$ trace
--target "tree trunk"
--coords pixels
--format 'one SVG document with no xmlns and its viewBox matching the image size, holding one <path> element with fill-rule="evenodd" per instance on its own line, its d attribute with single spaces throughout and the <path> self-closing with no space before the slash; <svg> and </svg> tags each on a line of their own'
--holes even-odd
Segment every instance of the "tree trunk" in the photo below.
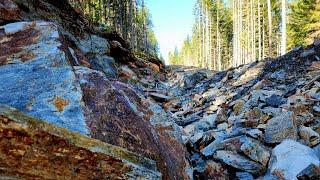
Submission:
<svg viewBox="0 0 320 180">
<path fill-rule="evenodd" d="M 260 0 L 258 0 L 258 37 L 259 35 L 258 40 L 259 56 L 258 60 L 260 61 L 262 58 L 261 59 L 262 54 L 261 39 L 261 17 L 260 4 Z"/>
<path fill-rule="evenodd" d="M 268 12 L 268 19 L 269 35 L 269 57 L 272 57 L 273 56 L 272 49 L 272 23 L 271 8 L 271 0 L 267 0 Z"/>
<path fill-rule="evenodd" d="M 282 21 L 281 26 L 281 55 L 284 55 L 286 52 L 286 0 L 282 0 L 282 10 L 281 17 Z"/>
<path fill-rule="evenodd" d="M 144 52 L 148 54 L 148 46 L 147 31 L 147 24 L 146 13 L 144 0 L 142 0 L 142 7 L 143 23 L 143 31 L 144 47 Z"/>
</svg>

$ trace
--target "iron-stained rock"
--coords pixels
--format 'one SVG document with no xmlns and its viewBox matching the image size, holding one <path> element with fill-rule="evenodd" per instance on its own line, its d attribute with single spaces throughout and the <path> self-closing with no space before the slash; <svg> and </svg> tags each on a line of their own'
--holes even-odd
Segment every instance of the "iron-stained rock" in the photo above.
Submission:
<svg viewBox="0 0 320 180">
<path fill-rule="evenodd" d="M 246 138 L 240 148 L 243 153 L 251 159 L 262 164 L 262 165 L 266 167 L 269 161 L 270 156 L 270 152 L 269 151 L 265 146 L 261 144 L 257 141 L 250 138 Z"/>
<path fill-rule="evenodd" d="M 90 134 L 86 124 L 83 111 L 82 94 L 80 86 L 77 81 L 71 66 L 69 65 L 67 56 L 61 48 L 61 44 L 57 26 L 49 22 L 19 22 L 10 24 L 0 27 L 0 29 L 4 29 L 4 34 L 0 35 L 1 40 L 0 45 L 0 103 L 12 106 L 32 116 L 45 120 L 49 122 L 68 129 L 74 131 L 84 134 Z"/>
<path fill-rule="evenodd" d="M 298 179 L 301 180 L 306 180 L 310 179 L 313 180 L 320 179 L 320 166 L 319 166 L 312 164 L 310 165 L 299 173 L 297 176 Z"/>
<path fill-rule="evenodd" d="M 6 22 L 6 21 L 10 22 L 19 20 L 20 18 L 20 14 L 21 12 L 17 5 L 12 1 L 10 0 L 1 0 L 0 3 L 0 23 Z"/>
<path fill-rule="evenodd" d="M 161 179 L 161 174 L 156 169 L 156 163 L 152 160 L 146 158 L 126 150 L 126 149 L 102 142 L 98 140 L 89 138 L 86 136 L 71 132 L 67 130 L 28 116 L 20 112 L 16 109 L 1 105 L 0 106 L 0 179 L 117 179 L 121 178 L 128 179 Z"/>
<path fill-rule="evenodd" d="M 312 141 L 314 138 L 318 138 L 320 137 L 318 133 L 313 130 L 311 129 L 313 128 L 302 126 L 300 126 L 299 129 L 299 134 L 302 139 L 308 142 Z"/>
<path fill-rule="evenodd" d="M 279 143 L 283 141 L 285 139 L 291 139 L 296 140 L 297 138 L 297 128 L 294 121 L 293 117 L 293 113 L 289 112 L 284 112 L 273 118 L 268 121 L 267 126 L 265 130 L 265 142 L 268 143 Z"/>
</svg>

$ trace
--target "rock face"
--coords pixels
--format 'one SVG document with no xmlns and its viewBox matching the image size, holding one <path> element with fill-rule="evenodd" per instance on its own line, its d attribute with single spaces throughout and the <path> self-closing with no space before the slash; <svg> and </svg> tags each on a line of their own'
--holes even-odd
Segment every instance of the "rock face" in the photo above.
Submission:
<svg viewBox="0 0 320 180">
<path fill-rule="evenodd" d="M 150 158 L 157 160 L 160 170 L 168 174 L 163 176 L 168 179 L 183 177 L 184 169 L 186 166 L 185 157 L 186 153 L 178 141 L 164 131 L 167 128 L 173 128 L 161 125 L 154 127 L 149 123 L 154 113 L 148 107 L 148 102 L 141 98 L 137 93 L 132 86 L 116 81 L 111 81 L 105 78 L 101 73 L 83 68 L 76 68 L 76 73 L 81 85 L 85 107 L 85 113 L 86 121 L 90 129 L 91 136 L 97 139 L 113 144 L 121 146 Z M 176 150 L 181 154 L 174 154 Z"/>
<path fill-rule="evenodd" d="M 280 179 L 297 179 L 297 175 L 302 171 L 312 164 L 318 166 L 320 165 L 320 159 L 316 156 L 315 151 L 310 148 L 292 140 L 285 140 L 279 145 L 274 148 L 272 152 L 272 156 L 270 161 L 269 170 L 270 175 Z"/>
<path fill-rule="evenodd" d="M 0 27 L 0 37 L 2 40 L 0 44 L 0 104 L 5 104 L 16 108 L 32 116 L 48 121 L 61 127 L 65 127 L 73 131 L 85 134 L 89 134 L 84 117 L 81 88 L 76 79 L 71 66 L 69 65 L 68 58 L 65 52 L 61 49 L 62 45 L 60 39 L 58 28 L 55 24 L 47 22 L 20 22 L 10 24 Z"/>
<path fill-rule="evenodd" d="M 157 161 L 157 166 L 164 179 L 188 179 L 185 170 L 188 166 L 186 158 L 187 153 L 180 141 L 180 137 L 171 134 L 179 134 L 180 130 L 175 127 L 174 122 L 157 116 L 157 112 L 151 110 L 152 104 L 143 95 L 137 86 L 126 84 L 114 79 L 108 79 L 108 67 L 103 66 L 104 60 L 96 60 L 105 54 L 102 50 L 108 51 L 108 43 L 97 44 L 92 48 L 88 48 L 84 41 L 75 46 L 69 46 L 55 24 L 41 21 L 34 22 L 22 22 L 10 24 L 0 27 L 1 46 L 0 57 L 0 104 L 5 104 L 14 107 L 27 114 L 71 131 L 80 133 L 111 144 L 122 147 Z M 86 67 L 79 65 L 79 56 L 92 57 L 87 62 Z M 111 59 L 109 56 L 104 59 Z"/>
<path fill-rule="evenodd" d="M 78 179 L 137 179 L 141 178 L 148 179 L 161 179 L 161 173 L 156 171 L 156 165 L 154 161 L 138 155 L 119 147 L 115 146 L 71 132 L 58 127 L 30 117 L 22 113 L 15 109 L 4 106 L 0 106 L 0 173 L 0 177 L 7 179 L 63 179 L 67 177 Z"/>
</svg>

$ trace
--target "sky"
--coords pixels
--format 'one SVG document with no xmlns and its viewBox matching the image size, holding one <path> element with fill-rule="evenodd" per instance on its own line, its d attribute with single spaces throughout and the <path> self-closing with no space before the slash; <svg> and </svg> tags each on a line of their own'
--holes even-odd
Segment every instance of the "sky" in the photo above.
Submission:
<svg viewBox="0 0 320 180">
<path fill-rule="evenodd" d="M 176 46 L 180 49 L 185 38 L 192 33 L 192 28 L 194 20 L 193 12 L 193 8 L 196 0 L 146 0 L 146 4 L 152 14 L 152 18 L 154 26 L 154 30 L 158 41 L 160 46 L 160 52 L 167 62 L 168 58 L 168 54 L 170 50 L 172 51 Z"/>
</svg>

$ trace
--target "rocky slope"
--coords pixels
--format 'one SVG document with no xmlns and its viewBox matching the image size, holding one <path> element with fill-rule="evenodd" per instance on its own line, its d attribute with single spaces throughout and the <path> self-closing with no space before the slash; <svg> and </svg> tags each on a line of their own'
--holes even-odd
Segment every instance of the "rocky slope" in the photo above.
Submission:
<svg viewBox="0 0 320 180">
<path fill-rule="evenodd" d="M 219 72 L 189 67 L 165 67 L 159 60 L 136 57 L 130 50 L 128 43 L 115 33 L 105 33 L 97 27 L 91 25 L 65 1 L 43 0 L 32 1 L 20 0 L 0 0 L 0 72 L 0 108 L 0 178 L 47 179 L 71 178 L 88 179 L 253 179 L 319 179 L 320 137 L 320 42 L 318 41 L 306 48 L 297 48 L 286 55 L 278 58 L 253 63 L 225 71 Z"/>
<path fill-rule="evenodd" d="M 319 161 L 320 139 L 320 111 L 319 107 L 320 67 L 320 40 L 306 48 L 299 47 L 286 55 L 275 59 L 270 59 L 260 62 L 256 62 L 223 72 L 214 72 L 194 68 L 172 67 L 169 75 L 168 88 L 169 96 L 174 97 L 163 104 L 163 108 L 175 118 L 177 124 L 184 128 L 184 143 L 191 155 L 190 159 L 194 172 L 194 177 L 208 179 L 219 177 L 223 179 L 228 178 L 251 179 L 255 178 L 268 179 L 320 179 Z"/>
</svg>

